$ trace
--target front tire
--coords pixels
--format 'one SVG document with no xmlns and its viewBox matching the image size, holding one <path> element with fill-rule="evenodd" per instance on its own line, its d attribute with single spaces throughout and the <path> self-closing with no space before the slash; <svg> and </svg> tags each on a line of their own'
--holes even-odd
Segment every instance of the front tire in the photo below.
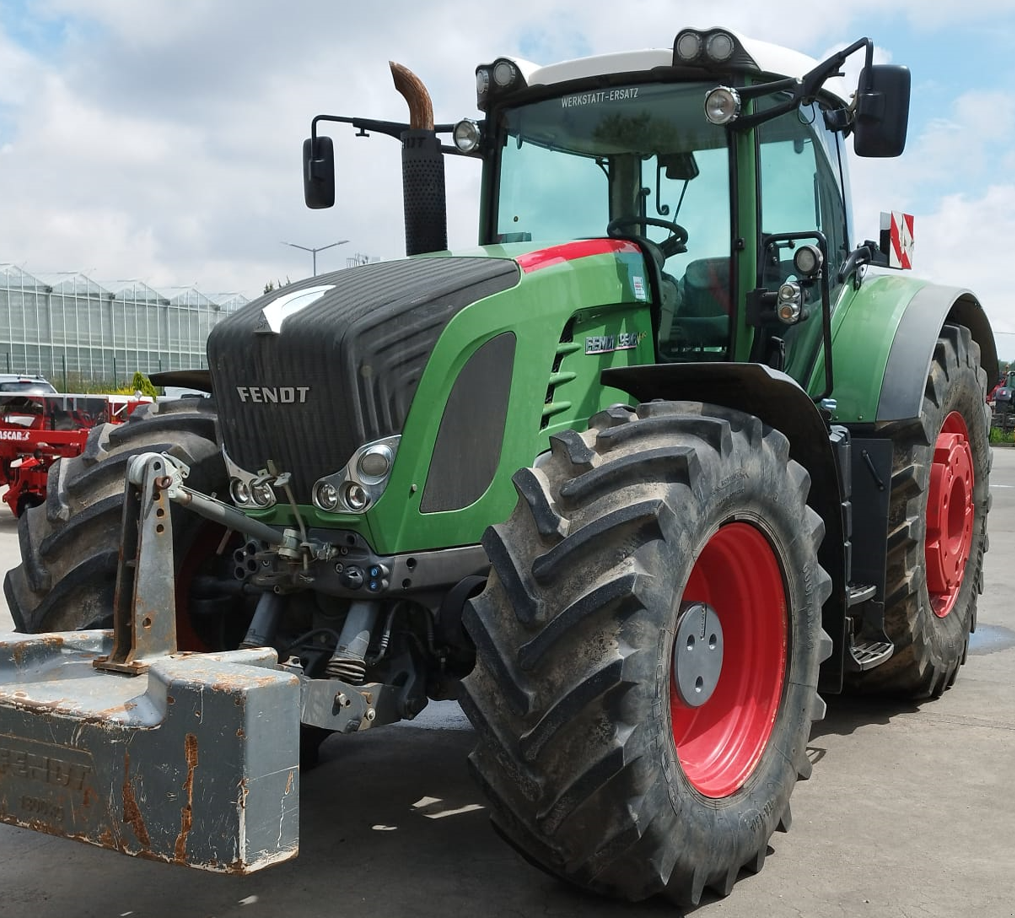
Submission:
<svg viewBox="0 0 1015 918">
<path fill-rule="evenodd" d="M 488 587 L 466 610 L 466 624 L 477 648 L 477 665 L 465 682 L 463 705 L 480 739 L 469 761 L 489 799 L 494 827 L 529 860 L 581 888 L 636 901 L 660 892 L 681 904 L 698 904 L 705 886 L 727 895 L 742 868 L 760 870 L 772 831 L 789 826 L 789 796 L 798 778 L 810 774 L 806 746 L 812 722 L 825 712 L 816 690 L 819 663 L 832 649 L 820 626 L 821 607 L 831 590 L 830 580 L 816 560 L 824 524 L 806 504 L 809 475 L 790 458 L 783 435 L 742 412 L 694 403 L 653 402 L 637 409 L 615 408 L 593 417 L 588 433 L 553 436 L 549 461 L 514 477 L 521 499 L 509 521 L 488 531 L 484 541 L 494 568 Z"/>
</svg>

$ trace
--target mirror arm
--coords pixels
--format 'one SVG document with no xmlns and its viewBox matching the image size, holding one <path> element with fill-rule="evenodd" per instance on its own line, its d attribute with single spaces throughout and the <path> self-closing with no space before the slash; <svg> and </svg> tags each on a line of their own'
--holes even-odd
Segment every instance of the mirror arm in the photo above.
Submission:
<svg viewBox="0 0 1015 918">
<path fill-rule="evenodd" d="M 737 89 L 741 99 L 746 101 L 788 89 L 792 90 L 791 98 L 763 112 L 740 117 L 729 125 L 732 130 L 746 130 L 793 110 L 802 103 L 812 102 L 827 79 L 837 74 L 847 58 L 861 48 L 866 48 L 866 64 L 868 85 L 872 80 L 873 44 L 869 38 L 863 37 L 819 64 L 800 79 L 783 79 L 763 84 Z"/>
<path fill-rule="evenodd" d="M 860 285 L 858 271 L 861 266 L 871 264 L 877 267 L 887 267 L 889 262 L 886 254 L 881 252 L 877 243 L 867 239 L 863 244 L 858 246 L 848 255 L 846 260 L 839 269 L 838 276 L 839 283 L 843 282 L 852 275 L 854 275 L 854 287 L 858 289 Z"/>
<path fill-rule="evenodd" d="M 411 128 L 408 123 L 384 121 L 355 117 L 328 115 L 318 115 L 313 118 L 311 128 L 311 139 L 316 142 L 317 136 L 317 126 L 319 121 L 349 124 L 357 129 L 357 136 L 369 136 L 369 132 L 384 134 L 401 140 L 401 134 Z M 438 133 L 449 133 L 453 131 L 455 124 L 436 124 L 433 129 Z"/>
</svg>

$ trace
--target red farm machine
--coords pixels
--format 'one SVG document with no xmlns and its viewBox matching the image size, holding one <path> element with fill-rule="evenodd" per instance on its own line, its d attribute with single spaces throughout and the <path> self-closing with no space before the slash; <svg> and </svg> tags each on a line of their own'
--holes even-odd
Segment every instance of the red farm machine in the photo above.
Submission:
<svg viewBox="0 0 1015 918">
<path fill-rule="evenodd" d="M 153 401 L 149 397 L 117 395 L 20 393 L 7 395 L 0 392 L 0 486 L 7 485 L 3 499 L 17 518 L 28 508 L 42 504 L 45 499 L 49 470 L 58 460 L 76 457 L 84 451 L 90 431 L 99 424 L 122 424 L 139 405 Z"/>
</svg>

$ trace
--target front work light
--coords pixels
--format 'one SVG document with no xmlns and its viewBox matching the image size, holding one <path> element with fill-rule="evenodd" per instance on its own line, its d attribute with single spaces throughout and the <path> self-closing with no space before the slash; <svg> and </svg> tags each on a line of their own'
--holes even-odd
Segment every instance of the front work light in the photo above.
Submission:
<svg viewBox="0 0 1015 918">
<path fill-rule="evenodd" d="M 800 277 L 813 277 L 818 274 L 822 266 L 823 258 L 821 251 L 816 245 L 802 245 L 796 252 L 793 258 L 795 270 Z"/>
<path fill-rule="evenodd" d="M 734 88 L 720 86 L 708 92 L 705 99 L 705 110 L 706 118 L 715 125 L 724 125 L 735 121 L 741 111 L 741 102 L 739 94 Z"/>
<path fill-rule="evenodd" d="M 510 61 L 501 59 L 496 62 L 493 69 L 493 79 L 496 85 L 501 88 L 505 88 L 509 87 L 514 83 L 518 76 L 518 71 L 516 66 Z"/>
<path fill-rule="evenodd" d="M 698 58 L 702 49 L 702 38 L 699 33 L 692 31 L 684 31 L 677 38 L 675 45 L 676 55 L 683 62 L 688 63 L 692 62 Z"/>
<path fill-rule="evenodd" d="M 735 44 L 732 36 L 725 32 L 716 32 L 708 38 L 705 49 L 707 58 L 716 63 L 724 63 L 732 57 L 735 50 Z"/>
<path fill-rule="evenodd" d="M 464 119 L 456 124 L 454 128 L 453 135 L 454 142 L 457 148 L 463 153 L 470 153 L 476 150 L 480 143 L 481 133 L 477 123 L 469 119 Z"/>
</svg>

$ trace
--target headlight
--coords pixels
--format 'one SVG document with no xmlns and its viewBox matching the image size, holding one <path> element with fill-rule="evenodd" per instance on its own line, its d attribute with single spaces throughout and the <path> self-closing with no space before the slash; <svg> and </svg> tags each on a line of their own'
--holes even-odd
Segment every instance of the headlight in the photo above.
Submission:
<svg viewBox="0 0 1015 918">
<path fill-rule="evenodd" d="M 349 482 L 343 485 L 341 496 L 343 503 L 353 512 L 362 512 L 366 507 L 369 502 L 369 498 L 366 492 L 362 486 L 354 482 Z"/>
<path fill-rule="evenodd" d="M 706 117 L 712 124 L 721 125 L 733 122 L 741 113 L 741 100 L 738 92 L 733 88 L 721 86 L 708 92 L 705 101 L 705 111 Z"/>
<path fill-rule="evenodd" d="M 255 505 L 262 508 L 266 508 L 272 506 L 276 503 L 276 496 L 268 480 L 264 479 L 258 479 L 250 484 L 249 489 L 250 497 Z"/>
<path fill-rule="evenodd" d="M 453 138 L 456 146 L 462 153 L 470 153 L 477 149 L 480 143 L 481 135 L 478 124 L 474 121 L 466 119 L 456 123 L 453 133 Z"/>
<path fill-rule="evenodd" d="M 321 480 L 317 482 L 314 488 L 312 499 L 314 504 L 319 508 L 327 512 L 336 512 L 339 508 L 339 497 L 337 488 L 329 482 Z"/>
<path fill-rule="evenodd" d="M 361 480 L 367 483 L 373 483 L 382 480 L 390 470 L 393 458 L 392 450 L 387 445 L 381 444 L 367 448 L 361 453 L 357 466 Z"/>
<path fill-rule="evenodd" d="M 230 495 L 234 503 L 238 506 L 247 506 L 251 501 L 251 494 L 247 482 L 237 478 L 231 478 L 229 486 Z"/>
<path fill-rule="evenodd" d="M 317 508 L 329 513 L 363 513 L 380 499 L 388 485 L 400 441 L 400 434 L 367 443 L 355 451 L 344 468 L 317 480 L 312 491 L 312 501 Z"/>
</svg>

